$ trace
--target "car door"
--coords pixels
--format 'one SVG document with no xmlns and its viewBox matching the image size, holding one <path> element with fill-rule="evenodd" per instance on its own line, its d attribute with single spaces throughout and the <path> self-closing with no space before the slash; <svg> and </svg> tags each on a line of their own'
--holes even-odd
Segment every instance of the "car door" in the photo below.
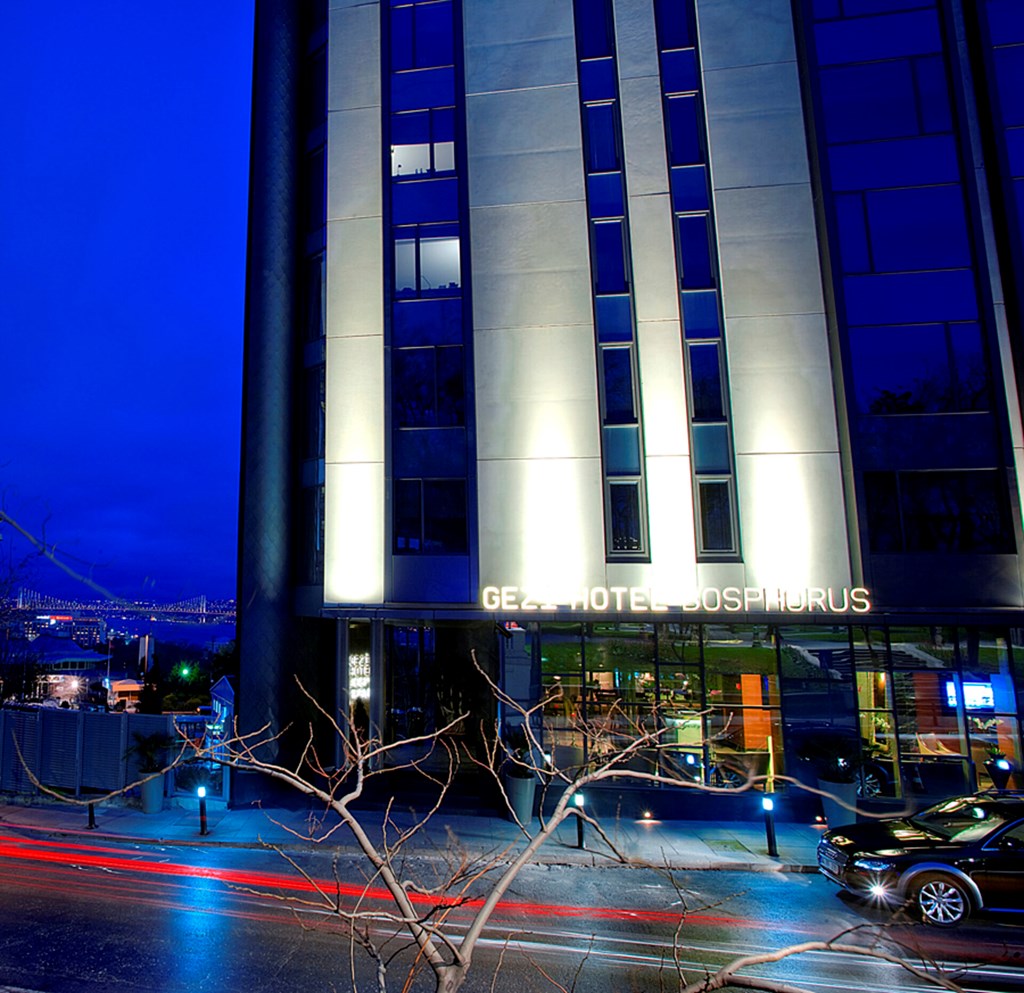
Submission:
<svg viewBox="0 0 1024 993">
<path fill-rule="evenodd" d="M 986 909 L 1005 910 L 1024 911 L 1024 820 L 1020 820 L 984 844 L 977 866 L 970 874 L 981 891 Z"/>
</svg>

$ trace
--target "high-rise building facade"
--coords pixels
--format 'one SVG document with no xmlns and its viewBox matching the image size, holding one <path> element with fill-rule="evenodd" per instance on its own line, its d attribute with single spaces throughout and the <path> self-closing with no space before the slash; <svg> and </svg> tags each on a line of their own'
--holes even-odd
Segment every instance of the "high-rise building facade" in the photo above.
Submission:
<svg viewBox="0 0 1024 993">
<path fill-rule="evenodd" d="M 464 711 L 489 723 L 504 718 L 472 669 L 471 649 L 512 696 L 530 705 L 560 687 L 537 720 L 557 761 L 585 761 L 572 722 L 665 722 L 669 758 L 710 783 L 727 781 L 729 767 L 798 771 L 803 742 L 822 733 L 859 741 L 873 771 L 861 791 L 897 799 L 990 784 L 985 761 L 998 749 L 1020 770 L 1024 647 L 1021 505 L 1024 235 L 1024 7 L 1010 0 L 332 0 L 329 4 L 257 0 L 239 609 L 243 671 L 239 709 L 250 728 L 289 719 L 288 672 L 299 667 L 328 707 L 363 704 L 374 727 L 389 740 L 440 727 Z"/>
</svg>

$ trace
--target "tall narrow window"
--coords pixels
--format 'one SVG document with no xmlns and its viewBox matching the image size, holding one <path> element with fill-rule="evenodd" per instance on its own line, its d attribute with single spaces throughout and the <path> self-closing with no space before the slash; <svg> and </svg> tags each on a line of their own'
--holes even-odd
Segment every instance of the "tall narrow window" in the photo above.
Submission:
<svg viewBox="0 0 1024 993">
<path fill-rule="evenodd" d="M 606 544 L 607 559 L 644 560 L 649 555 L 641 404 L 636 374 L 637 356 L 632 270 L 615 44 L 610 0 L 574 0 L 574 9 L 588 214 L 590 219 L 591 270 L 600 403 Z"/>
</svg>

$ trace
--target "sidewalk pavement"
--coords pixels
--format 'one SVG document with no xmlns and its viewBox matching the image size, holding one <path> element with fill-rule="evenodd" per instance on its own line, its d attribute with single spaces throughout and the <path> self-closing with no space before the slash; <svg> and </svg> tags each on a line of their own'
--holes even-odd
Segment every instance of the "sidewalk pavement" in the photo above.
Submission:
<svg viewBox="0 0 1024 993">
<path fill-rule="evenodd" d="M 0 798 L 0 832 L 50 836 L 137 843 L 253 847 L 269 844 L 309 848 L 311 831 L 327 829 L 335 822 L 328 817 L 320 827 L 317 814 L 301 810 L 249 808 L 229 808 L 220 800 L 207 800 L 208 834 L 201 835 L 198 801 L 187 798 L 167 799 L 161 812 L 147 815 L 130 803 L 102 804 L 95 810 L 96 829 L 89 830 L 87 808 L 77 805 L 39 802 L 26 803 Z M 824 827 L 783 822 L 776 823 L 778 857 L 768 857 L 765 822 L 667 821 L 619 821 L 602 825 L 619 850 L 628 858 L 678 870 L 816 871 L 816 847 Z M 431 819 L 429 830 L 416 835 L 410 847 L 427 857 L 449 846 L 449 832 L 470 855 L 496 853 L 523 836 L 514 823 L 496 816 L 473 816 L 440 812 Z M 574 817 L 561 825 L 558 834 L 541 848 L 534 861 L 543 864 L 606 865 L 608 849 L 591 826 L 585 828 L 585 850 L 577 848 L 577 830 Z M 343 848 L 355 847 L 346 829 L 340 826 L 326 844 Z M 383 812 L 372 810 L 359 813 L 365 827 L 380 831 Z M 400 823 L 409 823 L 409 814 Z"/>
</svg>

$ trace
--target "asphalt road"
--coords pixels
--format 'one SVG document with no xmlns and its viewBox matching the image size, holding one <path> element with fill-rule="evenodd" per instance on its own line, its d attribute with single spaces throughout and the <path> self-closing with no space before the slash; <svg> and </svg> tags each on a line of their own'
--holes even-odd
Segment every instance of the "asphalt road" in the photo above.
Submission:
<svg viewBox="0 0 1024 993">
<path fill-rule="evenodd" d="M 343 858 L 334 863 L 330 851 L 295 852 L 293 866 L 275 852 L 211 847 L 131 846 L 0 836 L 0 988 L 58 993 L 306 993 L 352 989 L 352 962 L 361 990 L 371 989 L 372 972 L 364 952 L 352 949 L 339 921 L 325 910 L 310 881 L 319 880 L 351 905 L 365 887 L 357 860 Z M 680 989 L 680 974 L 690 981 L 738 956 L 771 952 L 795 943 L 827 941 L 847 931 L 844 941 L 926 966 L 937 959 L 969 990 L 1024 991 L 1024 928 L 1011 919 L 978 919 L 951 933 L 894 921 L 889 913 L 838 896 L 834 887 L 817 874 L 694 872 L 668 879 L 650 870 L 549 866 L 529 868 L 520 875 L 486 932 L 467 990 L 528 993 L 574 987 L 577 993 L 615 993 Z M 895 964 L 848 953 L 815 951 L 744 970 L 815 991 L 884 991 L 936 989 Z M 377 914 L 370 931 L 391 958 L 389 973 L 397 990 L 413 959 L 401 940 L 386 940 L 392 926 L 379 917 L 391 905 L 370 899 L 361 905 Z M 458 941 L 473 916 L 473 906 L 447 909 L 448 935 Z M 432 886 L 440 865 L 426 860 L 405 866 L 405 876 Z M 433 983 L 423 974 L 411 989 L 433 990 Z"/>
</svg>

